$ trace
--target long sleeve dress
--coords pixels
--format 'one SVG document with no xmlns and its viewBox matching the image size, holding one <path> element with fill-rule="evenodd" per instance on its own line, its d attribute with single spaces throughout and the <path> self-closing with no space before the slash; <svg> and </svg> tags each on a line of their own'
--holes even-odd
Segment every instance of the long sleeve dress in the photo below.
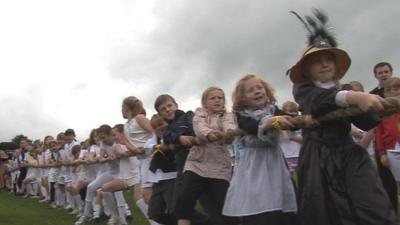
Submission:
<svg viewBox="0 0 400 225">
<path fill-rule="evenodd" d="M 302 224 L 307 225 L 358 225 L 395 224 L 395 215 L 372 162 L 369 157 L 367 151 L 360 146 L 354 143 L 350 133 L 351 123 L 364 130 L 372 129 L 379 121 L 377 117 L 369 114 L 364 114 L 350 118 L 341 118 L 321 123 L 318 127 L 303 130 L 304 141 L 300 151 L 299 166 L 299 214 Z M 293 93 L 296 101 L 299 105 L 303 115 L 311 115 L 316 118 L 338 108 L 336 104 L 336 96 L 339 91 L 335 87 L 327 88 L 318 87 L 312 82 L 294 84 Z"/>
</svg>

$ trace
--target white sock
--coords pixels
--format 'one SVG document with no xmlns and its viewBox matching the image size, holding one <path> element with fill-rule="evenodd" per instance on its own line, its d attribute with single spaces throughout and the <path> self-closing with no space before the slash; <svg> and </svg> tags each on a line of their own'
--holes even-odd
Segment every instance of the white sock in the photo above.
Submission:
<svg viewBox="0 0 400 225">
<path fill-rule="evenodd" d="M 128 216 L 132 216 L 132 213 L 130 209 L 128 204 L 124 204 L 125 210 L 125 215 Z"/>
<path fill-rule="evenodd" d="M 148 206 L 144 201 L 142 198 L 140 199 L 136 202 L 136 204 L 141 211 L 148 220 L 148 214 L 147 216 L 148 210 Z"/>
<path fill-rule="evenodd" d="M 55 203 L 58 207 L 60 204 L 60 190 L 57 184 L 54 184 L 55 192 Z"/>
<path fill-rule="evenodd" d="M 48 199 L 48 194 L 46 188 L 40 185 L 40 189 L 42 196 L 46 199 Z"/>
<path fill-rule="evenodd" d="M 118 217 L 118 213 L 117 204 L 114 198 L 114 195 L 110 192 L 102 192 L 103 199 L 106 204 L 104 205 L 109 209 L 109 213 L 114 217 Z"/>
<path fill-rule="evenodd" d="M 90 201 L 85 201 L 84 210 L 83 215 L 87 217 L 91 217 L 92 206 L 92 202 Z"/>
<path fill-rule="evenodd" d="M 148 214 L 147 216 L 148 210 L 148 205 L 145 203 L 143 198 L 139 199 L 136 203 L 136 204 L 142 212 L 151 225 L 160 225 L 160 224 L 148 218 Z"/>
<path fill-rule="evenodd" d="M 23 183 L 22 183 L 20 191 L 22 192 L 20 193 L 24 193 L 26 190 L 26 185 Z"/>
<path fill-rule="evenodd" d="M 32 191 L 34 196 L 37 196 L 38 194 L 38 189 L 39 187 L 37 182 L 33 183 L 31 183 L 32 187 Z"/>
<path fill-rule="evenodd" d="M 103 210 L 105 215 L 110 216 L 111 215 L 109 206 L 108 205 L 104 198 L 102 198 Z"/>
<path fill-rule="evenodd" d="M 66 192 L 66 197 L 68 205 L 71 205 L 69 206 L 74 207 L 75 203 L 73 196 L 67 191 Z"/>
<path fill-rule="evenodd" d="M 63 193 L 60 189 L 59 198 L 59 206 L 60 206 L 64 207 L 66 202 L 66 196 L 64 191 Z"/>
<path fill-rule="evenodd" d="M 26 195 L 31 195 L 32 193 L 32 187 L 30 183 L 27 184 L 22 186 L 25 186 L 26 191 Z"/>
<path fill-rule="evenodd" d="M 80 211 L 82 209 L 82 205 L 83 203 L 79 194 L 74 196 L 73 195 L 74 200 L 74 204 L 75 203 L 73 207 L 75 209 Z"/>
<path fill-rule="evenodd" d="M 93 215 L 94 218 L 99 218 L 100 216 L 101 209 L 101 205 L 99 204 L 95 204 L 93 210 L 94 210 Z"/>
<path fill-rule="evenodd" d="M 125 212 L 126 210 L 125 205 L 121 205 L 123 206 L 118 206 L 118 212 L 119 218 L 121 222 L 122 223 L 126 224 L 127 223 L 126 220 Z"/>
</svg>

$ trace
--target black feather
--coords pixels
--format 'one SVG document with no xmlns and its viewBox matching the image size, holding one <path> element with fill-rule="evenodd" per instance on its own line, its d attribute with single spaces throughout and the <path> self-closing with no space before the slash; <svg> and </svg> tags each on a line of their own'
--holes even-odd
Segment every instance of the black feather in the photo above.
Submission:
<svg viewBox="0 0 400 225">
<path fill-rule="evenodd" d="M 308 32 L 308 41 L 310 46 L 321 47 L 337 47 L 337 42 L 331 29 L 328 25 L 328 16 L 321 10 L 315 8 L 312 10 L 315 17 L 309 16 L 305 16 L 305 20 L 299 16 L 295 11 L 289 11 L 292 13 L 304 24 Z"/>
<path fill-rule="evenodd" d="M 317 22 L 310 16 L 305 16 L 305 18 L 309 25 L 314 29 L 312 33 L 316 32 L 315 31 L 316 28 L 317 30 Z"/>
<path fill-rule="evenodd" d="M 303 24 L 307 30 L 308 31 L 311 33 L 312 32 L 305 21 L 294 11 L 290 11 L 290 13 L 294 14 Z"/>
<path fill-rule="evenodd" d="M 325 25 L 323 24 L 327 24 L 328 18 L 326 14 L 321 10 L 315 8 L 314 7 L 313 12 L 315 16 L 321 23 L 321 24 Z"/>
</svg>

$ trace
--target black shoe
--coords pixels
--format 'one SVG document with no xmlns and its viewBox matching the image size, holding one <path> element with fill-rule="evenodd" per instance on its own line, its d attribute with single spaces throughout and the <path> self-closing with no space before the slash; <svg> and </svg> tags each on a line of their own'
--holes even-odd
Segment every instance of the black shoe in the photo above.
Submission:
<svg viewBox="0 0 400 225">
<path fill-rule="evenodd" d="M 127 217 L 126 215 L 126 219 L 129 223 L 130 222 L 133 220 L 133 216 L 132 215 L 128 215 Z"/>
<path fill-rule="evenodd" d="M 110 218 L 111 217 L 105 214 L 102 214 L 100 217 L 101 220 L 104 221 L 108 221 Z"/>
</svg>

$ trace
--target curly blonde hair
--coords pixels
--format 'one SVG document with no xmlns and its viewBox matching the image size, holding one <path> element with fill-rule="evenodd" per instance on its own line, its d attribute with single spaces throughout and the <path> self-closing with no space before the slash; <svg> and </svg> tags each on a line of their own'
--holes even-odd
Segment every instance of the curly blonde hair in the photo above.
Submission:
<svg viewBox="0 0 400 225">
<path fill-rule="evenodd" d="M 252 79 L 256 79 L 261 82 L 266 92 L 266 94 L 269 100 L 268 104 L 274 104 L 276 103 L 276 99 L 274 95 L 274 90 L 271 85 L 266 82 L 260 77 L 256 75 L 252 74 L 248 74 L 243 77 L 237 82 L 232 98 L 233 104 L 232 108 L 233 112 L 237 112 L 245 109 L 248 107 L 247 100 L 244 94 L 245 90 L 244 91 L 245 83 L 248 81 Z"/>
</svg>

